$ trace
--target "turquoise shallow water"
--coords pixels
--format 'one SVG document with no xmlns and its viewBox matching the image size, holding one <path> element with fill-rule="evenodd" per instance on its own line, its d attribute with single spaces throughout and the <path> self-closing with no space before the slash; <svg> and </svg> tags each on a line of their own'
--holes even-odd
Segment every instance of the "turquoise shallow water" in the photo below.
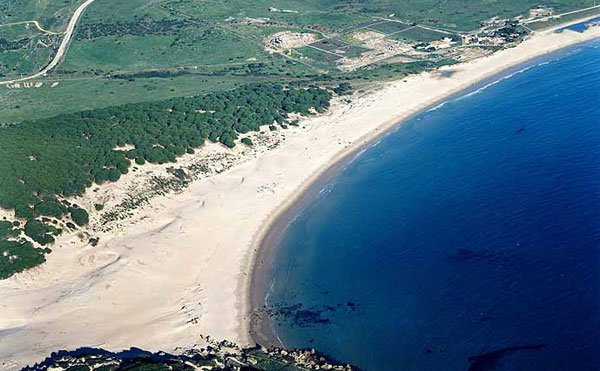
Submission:
<svg viewBox="0 0 600 371">
<path fill-rule="evenodd" d="M 507 76 L 486 82 L 485 86 L 414 117 L 348 161 L 335 176 L 322 185 L 321 192 L 295 216 L 270 259 L 268 303 L 271 310 L 274 334 L 288 347 L 311 347 L 369 370 L 600 370 L 600 41 L 594 41 L 532 62 Z"/>
</svg>

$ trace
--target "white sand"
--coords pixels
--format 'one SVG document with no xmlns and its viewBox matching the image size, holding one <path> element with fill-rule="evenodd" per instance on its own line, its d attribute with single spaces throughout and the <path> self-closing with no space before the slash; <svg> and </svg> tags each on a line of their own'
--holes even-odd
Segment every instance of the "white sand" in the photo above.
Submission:
<svg viewBox="0 0 600 371">
<path fill-rule="evenodd" d="M 200 342 L 200 333 L 244 344 L 248 342 L 246 314 L 248 278 L 256 243 L 270 221 L 312 180 L 337 159 L 414 113 L 501 70 L 547 52 L 600 36 L 600 27 L 585 32 L 539 33 L 519 46 L 467 64 L 445 68 L 457 72 L 448 78 L 426 73 L 410 78 L 405 82 L 390 83 L 375 92 L 353 98 L 352 104 L 339 104 L 327 114 L 304 122 L 308 129 L 291 131 L 284 145 L 240 164 L 221 174 L 195 182 L 183 193 L 155 199 L 150 207 L 143 209 L 141 221 L 101 236 L 101 242 L 97 247 L 83 246 L 76 238 L 71 243 L 63 238 L 43 266 L 0 282 L 0 368 L 13 369 L 42 359 L 52 350 L 91 346 L 117 350 L 134 346 L 150 350 L 174 351 L 176 347 L 190 347 Z"/>
</svg>

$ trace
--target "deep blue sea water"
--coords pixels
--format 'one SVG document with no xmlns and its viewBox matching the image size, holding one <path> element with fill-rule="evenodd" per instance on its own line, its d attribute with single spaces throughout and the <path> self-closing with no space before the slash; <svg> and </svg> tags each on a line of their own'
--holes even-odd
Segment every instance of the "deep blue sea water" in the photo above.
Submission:
<svg viewBox="0 0 600 371">
<path fill-rule="evenodd" d="M 324 185 L 321 193 L 304 207 L 287 229 L 272 256 L 271 288 L 266 302 L 277 311 L 274 328 L 281 341 L 289 347 L 311 347 L 369 370 L 600 370 L 600 40 L 536 60 L 496 83 L 451 100 L 408 121 L 359 154 Z"/>
<path fill-rule="evenodd" d="M 597 17 L 581 22 L 568 26 L 559 29 L 555 32 L 561 33 L 565 30 L 570 30 L 578 32 L 585 32 L 590 24 L 600 21 L 600 17 Z"/>
</svg>

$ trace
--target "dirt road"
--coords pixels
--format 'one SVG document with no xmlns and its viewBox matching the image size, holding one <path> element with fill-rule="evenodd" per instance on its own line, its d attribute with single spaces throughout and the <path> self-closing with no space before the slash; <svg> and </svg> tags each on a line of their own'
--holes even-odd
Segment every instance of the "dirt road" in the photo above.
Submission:
<svg viewBox="0 0 600 371">
<path fill-rule="evenodd" d="M 32 75 L 16 79 L 5 81 L 0 81 L 0 85 L 7 85 L 12 83 L 25 81 L 44 76 L 55 67 L 56 67 L 67 50 L 77 22 L 87 7 L 92 4 L 95 0 L 88 0 L 78 7 L 74 13 L 68 25 L 63 39 L 56 54 L 50 63 L 40 71 Z"/>
<path fill-rule="evenodd" d="M 62 34 L 59 32 L 55 32 L 47 30 L 42 27 L 39 22 L 35 20 L 30 20 L 32 21 L 26 21 L 14 22 L 0 25 L 0 27 L 5 27 L 23 24 L 29 25 L 27 24 L 34 24 L 38 30 L 44 33 L 49 34 Z"/>
</svg>

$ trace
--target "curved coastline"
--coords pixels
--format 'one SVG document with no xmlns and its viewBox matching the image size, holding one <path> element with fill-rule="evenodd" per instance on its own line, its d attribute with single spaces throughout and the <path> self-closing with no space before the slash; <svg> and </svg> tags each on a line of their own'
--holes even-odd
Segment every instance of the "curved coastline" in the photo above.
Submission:
<svg viewBox="0 0 600 371">
<path fill-rule="evenodd" d="M 212 339 L 226 339 L 242 346 L 250 345 L 249 327 L 251 272 L 264 254 L 257 255 L 255 250 L 275 222 L 285 220 L 284 214 L 331 166 L 348 157 L 414 114 L 507 68 L 543 54 L 600 36 L 600 26 L 584 34 L 568 31 L 561 34 L 539 33 L 520 46 L 482 59 L 442 69 L 455 74 L 427 73 L 396 82 L 383 84 L 381 89 L 354 96 L 349 103 L 336 98 L 330 110 L 322 115 L 302 119 L 302 126 L 271 134 L 278 142 L 274 148 L 265 146 L 252 150 L 240 146 L 233 150 L 227 150 L 218 145 L 208 145 L 195 156 L 186 157 L 182 165 L 233 154 L 235 159 L 228 170 L 193 182 L 186 191 L 155 199 L 129 220 L 119 223 L 114 230 L 99 233 L 100 242 L 95 248 L 72 234 L 63 235 L 45 265 L 0 282 L 0 294 L 4 298 L 0 325 L 2 364 L 15 370 L 44 359 L 52 350 L 88 346 L 117 351 L 134 346 L 154 352 L 161 350 L 176 353 L 203 343 L 198 334 L 208 335 Z M 144 180 L 134 181 L 134 177 L 147 177 L 159 169 L 149 166 L 146 173 L 129 173 L 118 188 L 103 189 L 99 196 L 114 195 L 125 198 L 131 186 L 139 186 Z M 216 166 L 229 163 L 231 157 L 224 157 Z M 92 202 L 94 198 L 82 197 L 78 202 Z"/>
<path fill-rule="evenodd" d="M 242 325 L 243 331 L 250 336 L 252 342 L 266 346 L 286 347 L 273 332 L 269 317 L 260 314 L 264 308 L 269 280 L 269 265 L 264 263 L 273 259 L 275 249 L 287 228 L 307 204 L 316 197 L 322 188 L 356 156 L 403 123 L 418 115 L 447 101 L 469 94 L 521 71 L 535 66 L 551 54 L 559 53 L 583 43 L 600 38 L 600 30 L 596 28 L 577 35 L 571 32 L 558 34 L 555 30 L 595 17 L 587 17 L 539 33 L 512 49 L 508 49 L 478 60 L 448 67 L 448 69 L 463 68 L 468 73 L 469 67 L 478 64 L 489 64 L 489 69 L 481 75 L 468 79 L 454 88 L 443 90 L 437 94 L 432 93 L 430 98 L 418 105 L 385 121 L 363 136 L 352 145 L 339 152 L 324 165 L 308 177 L 263 223 L 258 233 L 254 236 L 252 246 L 248 253 L 247 260 L 249 274 L 241 285 L 241 295 L 245 295 L 246 301 L 241 309 L 244 316 Z M 507 58 L 503 61 L 504 53 Z"/>
</svg>

